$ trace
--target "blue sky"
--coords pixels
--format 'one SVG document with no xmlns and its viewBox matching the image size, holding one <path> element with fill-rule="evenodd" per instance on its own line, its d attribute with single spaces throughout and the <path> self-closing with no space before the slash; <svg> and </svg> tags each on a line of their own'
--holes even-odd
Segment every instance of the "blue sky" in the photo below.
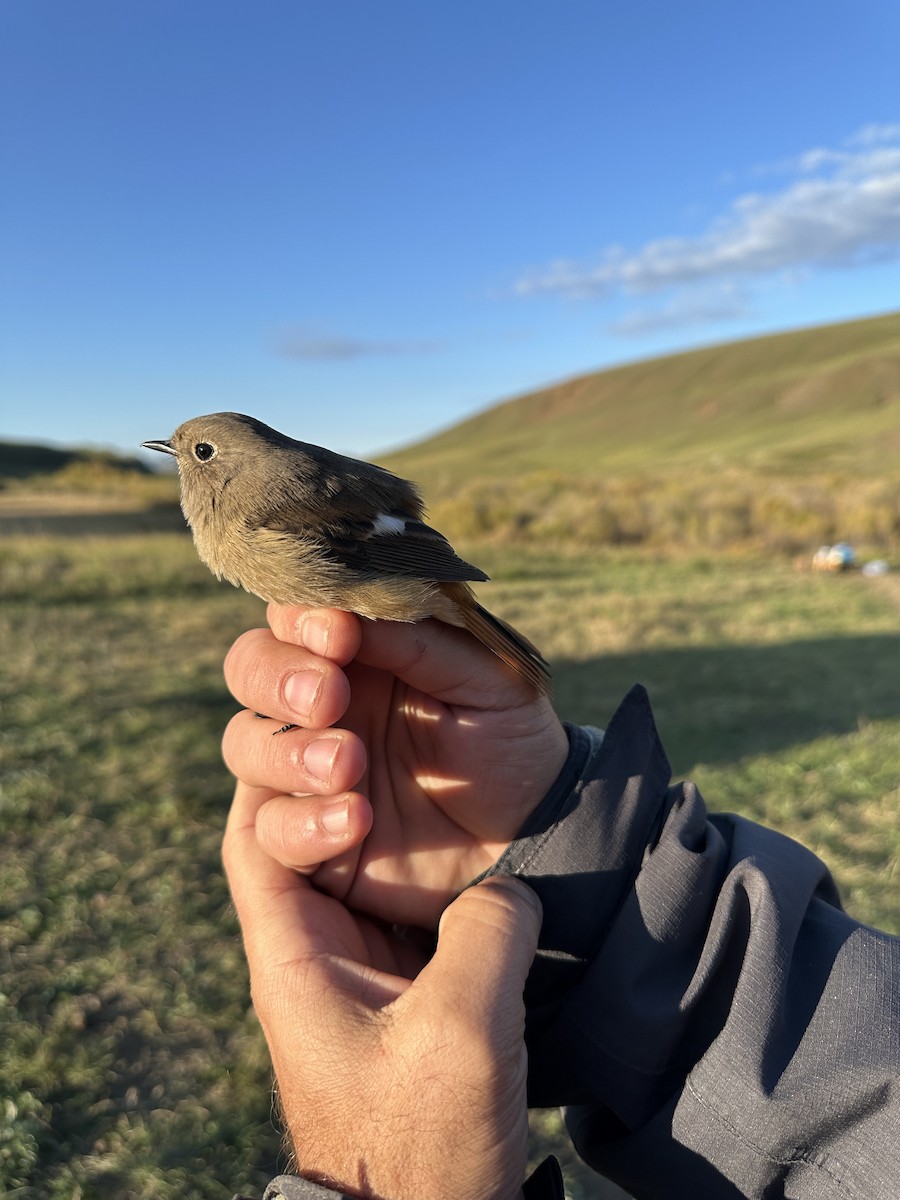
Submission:
<svg viewBox="0 0 900 1200">
<path fill-rule="evenodd" d="M 716 341 L 900 308 L 900 7 L 895 0 L 757 0 L 751 5 L 709 0 L 531 0 L 243 0 L 6 0 L 0 7 L 0 238 L 3 262 L 0 289 L 0 437 L 130 448 L 199 413 L 227 409 L 249 412 L 303 439 L 364 456 L 411 441 L 511 395 L 605 365 Z"/>
</svg>

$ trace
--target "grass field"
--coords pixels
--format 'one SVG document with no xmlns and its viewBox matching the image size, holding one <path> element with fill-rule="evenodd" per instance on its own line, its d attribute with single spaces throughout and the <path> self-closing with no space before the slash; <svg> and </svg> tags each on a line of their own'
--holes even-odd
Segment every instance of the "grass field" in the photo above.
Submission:
<svg viewBox="0 0 900 1200">
<path fill-rule="evenodd" d="M 0 1194 L 27 1200 L 50 1197 L 227 1198 L 237 1189 L 257 1194 L 278 1160 L 266 1054 L 249 1005 L 245 968 L 218 856 L 231 785 L 219 758 L 219 736 L 234 706 L 222 683 L 221 661 L 233 637 L 263 618 L 261 603 L 210 578 L 183 533 L 131 532 L 128 520 L 103 528 L 71 519 L 65 536 L 8 533 L 0 543 L 3 730 L 0 734 L 0 979 L 3 1062 L 0 1084 Z M 900 845 L 900 573 L 873 579 L 797 572 L 786 561 L 748 558 L 656 558 L 633 551 L 564 555 L 460 546 L 495 577 L 484 598 L 537 641 L 553 662 L 558 709 L 568 718 L 603 724 L 633 680 L 647 684 L 676 774 L 694 777 L 712 808 L 743 812 L 802 839 L 831 863 L 851 911 L 866 921 L 900 932 L 896 867 Z M 573 1196 L 592 1196 L 586 1175 L 572 1173 Z"/>
</svg>

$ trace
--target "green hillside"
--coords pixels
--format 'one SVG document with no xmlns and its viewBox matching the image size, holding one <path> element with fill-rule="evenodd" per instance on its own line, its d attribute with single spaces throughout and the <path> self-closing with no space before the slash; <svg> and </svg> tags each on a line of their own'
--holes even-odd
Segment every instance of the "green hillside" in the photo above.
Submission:
<svg viewBox="0 0 900 1200">
<path fill-rule="evenodd" d="M 595 548 L 601 545 L 644 545 L 658 552 L 742 550 L 808 555 L 820 544 L 848 539 L 868 555 L 900 555 L 900 312 L 875 318 L 711 347 L 586 375 L 507 401 L 422 443 L 383 458 L 387 466 L 422 483 L 433 521 L 450 536 Z"/>
<path fill-rule="evenodd" d="M 93 470 L 99 471 L 112 470 L 146 476 L 150 471 L 137 457 L 122 457 L 106 451 L 82 449 L 56 448 L 40 444 L 0 441 L 0 484 L 11 479 L 29 479 L 53 476 L 63 472 L 76 475 Z"/>
<path fill-rule="evenodd" d="M 891 457 L 900 461 L 900 312 L 884 316 L 710 347 L 584 375 L 502 403 L 426 441 L 384 457 L 388 466 L 424 481 L 440 493 L 460 480 L 486 474 L 503 476 L 547 470 L 569 474 L 628 473 L 664 470 L 691 465 L 736 466 L 767 472 L 817 471 L 826 457 L 830 468 L 879 472 Z"/>
</svg>

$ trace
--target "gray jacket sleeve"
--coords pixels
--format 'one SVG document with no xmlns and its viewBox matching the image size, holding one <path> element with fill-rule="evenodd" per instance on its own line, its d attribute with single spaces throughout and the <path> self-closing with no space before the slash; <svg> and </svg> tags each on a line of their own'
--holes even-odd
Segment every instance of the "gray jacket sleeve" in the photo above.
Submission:
<svg viewBox="0 0 900 1200">
<path fill-rule="evenodd" d="M 283 1175 L 274 1179 L 266 1189 L 262 1200 L 354 1200 L 347 1193 L 292 1175 Z M 557 1160 L 552 1155 L 538 1166 L 523 1186 L 523 1200 L 566 1200 L 563 1181 Z M 235 1196 L 232 1200 L 250 1200 L 246 1197 Z M 467 1200 L 464 1196 L 457 1200 Z M 430 1200 L 427 1196 L 421 1200 Z"/>
<path fill-rule="evenodd" d="M 710 815 L 692 784 L 673 785 L 644 689 L 633 688 L 605 732 L 570 727 L 570 757 L 558 782 L 490 873 L 517 874 L 538 892 L 545 908 L 540 948 L 527 985 L 530 1104 L 563 1105 L 576 1148 L 589 1164 L 639 1197 L 685 1200 L 750 1197 L 897 1199 L 900 1195 L 900 940 L 863 926 L 844 913 L 829 873 L 814 855 L 790 839 L 739 817 Z"/>
</svg>

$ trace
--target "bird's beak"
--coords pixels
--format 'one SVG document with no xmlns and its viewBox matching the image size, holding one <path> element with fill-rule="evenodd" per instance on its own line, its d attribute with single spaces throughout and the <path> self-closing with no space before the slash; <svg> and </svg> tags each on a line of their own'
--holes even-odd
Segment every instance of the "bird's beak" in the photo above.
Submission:
<svg viewBox="0 0 900 1200">
<path fill-rule="evenodd" d="M 142 443 L 142 447 L 175 456 L 176 452 L 172 445 L 171 441 L 165 440 L 150 440 Z"/>
</svg>

